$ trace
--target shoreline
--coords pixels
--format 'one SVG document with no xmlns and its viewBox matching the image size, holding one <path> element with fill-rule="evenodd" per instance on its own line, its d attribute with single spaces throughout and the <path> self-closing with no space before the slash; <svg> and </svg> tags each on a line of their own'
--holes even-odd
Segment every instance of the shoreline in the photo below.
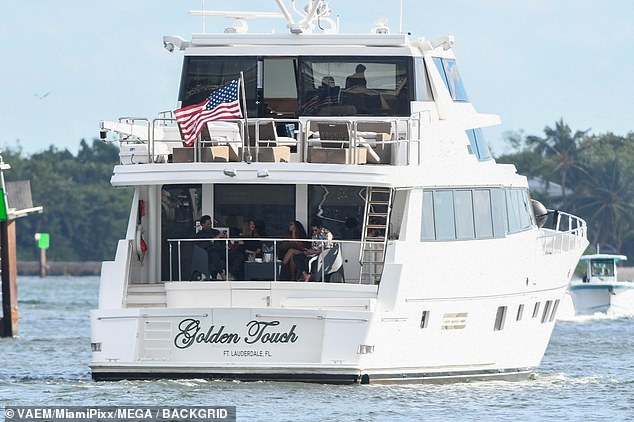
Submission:
<svg viewBox="0 0 634 422">
<path fill-rule="evenodd" d="M 66 276 L 96 276 L 100 275 L 101 267 L 102 262 L 89 261 L 85 262 L 55 262 L 49 261 L 47 264 L 46 276 L 57 276 L 61 275 Z M 17 275 L 36 276 L 40 276 L 40 265 L 39 261 L 17 261 Z"/>
</svg>

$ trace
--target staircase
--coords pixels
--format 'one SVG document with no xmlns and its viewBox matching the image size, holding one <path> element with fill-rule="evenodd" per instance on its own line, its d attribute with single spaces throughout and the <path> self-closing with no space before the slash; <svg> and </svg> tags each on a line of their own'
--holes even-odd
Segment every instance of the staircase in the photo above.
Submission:
<svg viewBox="0 0 634 422">
<path fill-rule="evenodd" d="M 378 284 L 380 280 L 383 269 L 388 237 L 389 219 L 392 206 L 393 191 L 389 188 L 373 187 L 368 187 L 366 197 L 365 209 L 359 261 L 361 265 L 360 280 L 360 284 Z"/>
<path fill-rule="evenodd" d="M 155 283 L 151 284 L 128 284 L 127 294 L 125 300 L 125 307 L 130 308 L 164 307 L 166 307 L 166 295 L 164 283 Z"/>
</svg>

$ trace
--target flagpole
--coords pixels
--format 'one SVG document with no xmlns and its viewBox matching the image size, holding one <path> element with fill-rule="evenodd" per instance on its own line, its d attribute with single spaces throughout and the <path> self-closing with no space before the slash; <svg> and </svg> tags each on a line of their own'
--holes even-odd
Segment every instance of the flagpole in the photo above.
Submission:
<svg viewBox="0 0 634 422">
<path fill-rule="evenodd" d="M 240 71 L 240 81 L 241 95 L 243 103 L 243 111 L 244 125 L 245 127 L 244 132 L 244 136 L 246 140 L 247 159 L 247 163 L 252 163 L 252 158 L 250 148 L 250 143 L 248 125 L 247 108 L 245 88 L 244 78 L 243 71 Z"/>
</svg>

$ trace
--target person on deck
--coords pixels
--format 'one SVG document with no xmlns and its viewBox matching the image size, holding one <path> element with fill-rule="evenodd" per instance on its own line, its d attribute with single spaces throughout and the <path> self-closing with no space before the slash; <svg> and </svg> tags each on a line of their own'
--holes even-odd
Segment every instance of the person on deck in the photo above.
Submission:
<svg viewBox="0 0 634 422">
<path fill-rule="evenodd" d="M 296 273 L 296 280 L 301 281 L 310 281 L 314 279 L 314 268 L 310 267 L 316 267 L 318 255 L 324 250 L 333 247 L 333 236 L 331 232 L 323 226 L 323 222 L 321 218 L 314 218 L 311 224 L 312 237 L 313 241 L 310 248 L 304 250 L 304 252 L 293 256 L 293 260 L 295 261 Z"/>
</svg>

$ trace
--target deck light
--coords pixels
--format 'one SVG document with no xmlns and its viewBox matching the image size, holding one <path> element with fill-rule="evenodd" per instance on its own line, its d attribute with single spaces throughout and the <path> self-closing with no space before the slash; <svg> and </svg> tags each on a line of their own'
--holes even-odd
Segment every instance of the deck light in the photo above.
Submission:
<svg viewBox="0 0 634 422">
<path fill-rule="evenodd" d="M 229 177 L 235 177 L 237 174 L 237 169 L 233 168 L 234 169 L 224 169 L 223 171 L 224 175 L 228 176 Z"/>
</svg>

